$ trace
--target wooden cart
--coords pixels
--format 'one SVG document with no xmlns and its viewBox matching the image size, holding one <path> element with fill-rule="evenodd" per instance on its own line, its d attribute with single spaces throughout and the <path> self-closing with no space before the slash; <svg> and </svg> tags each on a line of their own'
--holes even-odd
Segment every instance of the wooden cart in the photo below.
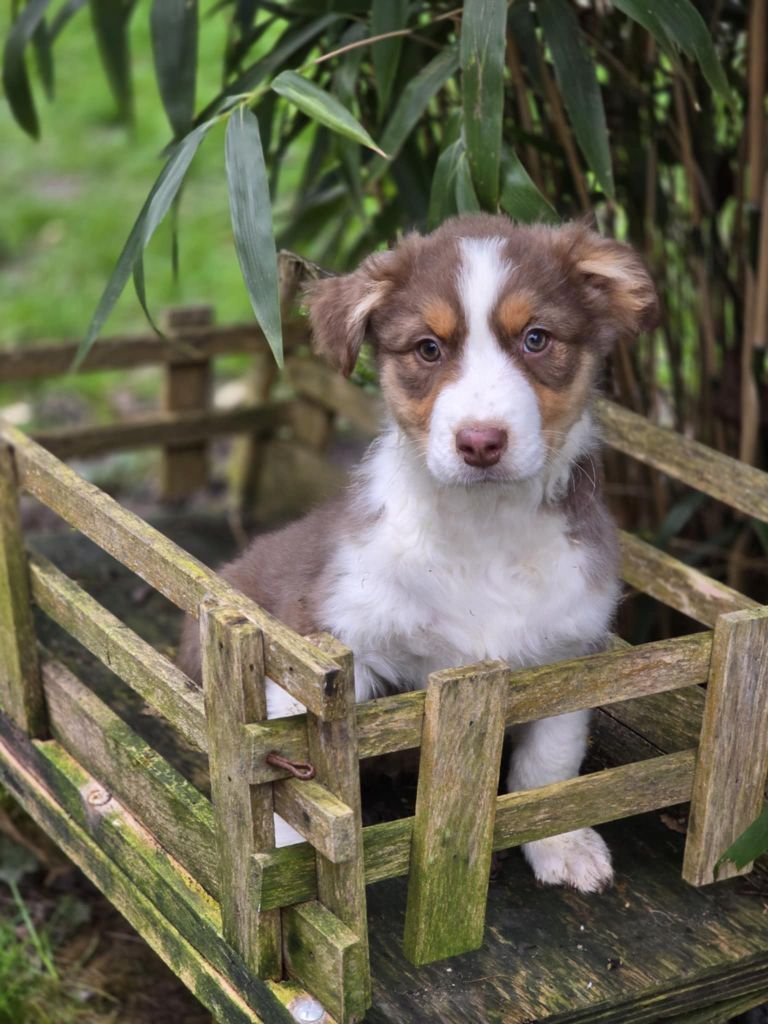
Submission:
<svg viewBox="0 0 768 1024">
<path fill-rule="evenodd" d="M 141 420 L 29 436 L 0 424 L 0 779 L 220 1021 L 516 1022 L 722 1021 L 768 997 L 768 890 L 761 872 L 712 885 L 716 860 L 760 811 L 768 764 L 768 610 L 631 535 L 622 536 L 625 581 L 707 627 L 706 631 L 633 647 L 619 641 L 606 653 L 518 672 L 494 662 L 434 674 L 427 690 L 354 704 L 352 654 L 330 636 L 300 637 L 240 594 L 176 543 L 79 476 L 61 460 L 144 446 L 163 446 L 164 493 L 176 499 L 205 480 L 207 445 L 216 434 L 243 434 L 250 468 L 276 462 L 315 480 L 331 473 L 324 454 L 337 417 L 371 433 L 377 422 L 375 400 L 306 356 L 304 326 L 289 327 L 287 369 L 276 390 L 262 335 L 252 326 L 213 328 L 206 313 L 182 311 L 172 321 L 170 338 L 126 337 L 98 342 L 80 372 L 158 363 L 166 377 L 165 409 Z M 768 476 L 602 400 L 599 411 L 607 444 L 749 515 L 768 522 Z M 595 706 L 595 738 L 614 766 L 536 790 L 496 796 L 503 731 L 510 724 Z M 491 854 L 529 840 L 605 822 L 618 873 L 614 890 L 595 897 L 538 887 L 518 856 L 510 856 L 488 890 Z M 361 827 L 359 759 L 419 747 L 421 759 L 415 815 Z M 133 573 L 201 624 L 205 683 L 200 692 L 142 632 L 176 621 L 120 603 Z M 210 799 L 118 713 L 96 681 L 108 670 L 126 683 L 208 765 Z M 20 528 L 19 495 L 32 495 L 91 541 L 87 588 L 62 570 L 69 542 L 55 544 L 56 566 Z M 255 366 L 252 407 L 224 412 L 209 407 L 211 360 L 231 352 L 252 352 Z M 73 349 L 53 345 L 0 354 L 0 380 L 23 380 L 66 372 Z M 307 707 L 306 715 L 266 721 L 265 674 Z M 40 614 L 89 651 L 78 673 L 43 635 Z M 691 801 L 688 836 L 666 829 L 651 811 Z M 286 850 L 273 847 L 274 810 L 307 840 Z M 301 781 L 266 759 L 274 751 L 291 761 L 313 763 L 315 780 Z"/>
</svg>

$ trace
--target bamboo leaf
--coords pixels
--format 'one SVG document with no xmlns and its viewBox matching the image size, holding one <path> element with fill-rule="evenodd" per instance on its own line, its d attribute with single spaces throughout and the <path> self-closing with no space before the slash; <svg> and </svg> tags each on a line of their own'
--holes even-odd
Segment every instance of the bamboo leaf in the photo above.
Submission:
<svg viewBox="0 0 768 1024">
<path fill-rule="evenodd" d="M 88 0 L 68 0 L 56 13 L 51 22 L 49 32 L 51 42 L 52 44 L 74 15 L 88 3 Z"/>
<path fill-rule="evenodd" d="M 189 129 L 194 114 L 198 39 L 198 0 L 154 0 L 150 14 L 150 22 L 154 63 L 159 90 L 164 107 L 175 136 L 179 137 Z"/>
<path fill-rule="evenodd" d="M 137 260 L 150 240 L 157 227 L 167 213 L 182 182 L 193 156 L 213 122 L 207 122 L 199 126 L 176 145 L 151 190 L 136 220 L 94 314 L 87 332 L 80 345 L 74 361 L 73 370 L 79 366 L 89 351 L 124 288 Z M 142 270 L 141 266 L 138 273 L 141 279 Z"/>
<path fill-rule="evenodd" d="M 403 37 L 395 37 L 372 44 L 371 49 L 377 89 L 378 114 L 380 121 L 388 108 L 402 48 Z M 371 35 L 376 36 L 404 28 L 407 22 L 408 12 L 408 0 L 373 0 L 371 11 Z"/>
<path fill-rule="evenodd" d="M 278 364 L 282 367 L 283 357 L 276 246 L 274 238 L 268 181 L 257 119 L 251 111 L 242 106 L 232 115 L 227 129 L 226 144 L 226 165 L 231 215 L 236 249 L 242 273 L 256 318 L 263 331 Z"/>
<path fill-rule="evenodd" d="M 739 870 L 768 851 L 768 804 L 766 804 L 758 817 L 734 842 L 722 855 L 715 865 L 714 872 L 716 877 L 722 864 L 727 861 L 733 863 Z"/>
<path fill-rule="evenodd" d="M 458 70 L 459 63 L 458 54 L 454 47 L 450 47 L 429 62 L 416 77 L 411 80 L 405 88 L 388 121 L 381 138 L 381 145 L 391 161 L 396 157 L 406 139 L 424 113 L 432 99 L 449 78 Z M 381 164 L 376 170 L 381 174 L 386 168 L 387 164 Z"/>
<path fill-rule="evenodd" d="M 677 53 L 670 39 L 662 22 L 655 12 L 653 4 L 645 0 L 615 0 L 616 7 L 622 11 L 648 31 L 653 36 L 670 59 L 675 63 L 677 62 Z"/>
<path fill-rule="evenodd" d="M 466 0 L 463 11 L 461 39 L 462 93 L 464 116 L 464 135 L 468 162 L 479 200 L 486 209 L 495 211 L 498 202 L 504 96 L 504 67 L 507 5 L 506 0 Z"/>
<path fill-rule="evenodd" d="M 343 104 L 337 99 L 294 71 L 287 70 L 281 73 L 271 83 L 272 90 L 292 102 L 310 118 L 330 128 L 343 136 L 366 146 L 382 156 L 387 156 L 375 143 L 368 133 Z"/>
<path fill-rule="evenodd" d="M 51 0 L 30 0 L 13 23 L 9 31 L 4 48 L 2 76 L 3 86 L 11 111 L 18 124 L 33 138 L 39 138 L 39 122 L 32 93 L 25 57 L 26 48 L 44 17 Z"/>
<path fill-rule="evenodd" d="M 44 17 L 38 24 L 32 37 L 32 43 L 34 50 L 39 74 L 48 100 L 54 100 L 54 70 L 52 48 L 52 39 L 47 22 Z"/>
<path fill-rule="evenodd" d="M 550 48 L 561 93 L 578 143 L 587 161 L 607 195 L 613 199 L 614 186 L 606 119 L 595 67 L 580 29 L 577 17 L 568 0 L 539 0 L 537 7 L 540 23 L 547 43 Z"/>
<path fill-rule="evenodd" d="M 501 187 L 500 204 L 503 210 L 514 219 L 523 223 L 531 223 L 540 221 L 553 222 L 557 221 L 557 214 L 553 207 L 532 181 L 525 168 L 511 147 L 504 147 L 502 152 L 501 171 Z"/>
<path fill-rule="evenodd" d="M 449 217 L 455 215 L 458 211 L 456 200 L 456 182 L 460 158 L 463 152 L 463 143 L 462 139 L 458 139 L 443 150 L 438 159 L 433 176 L 430 195 L 428 218 L 428 225 L 430 230 L 434 229 Z"/>
<path fill-rule="evenodd" d="M 455 194 L 457 209 L 460 214 L 468 214 L 480 212 L 481 206 L 475 190 L 470 167 L 466 152 L 463 148 L 458 157 L 457 164 L 455 186 Z"/>
<path fill-rule="evenodd" d="M 118 110 L 119 117 L 125 121 L 132 121 L 133 97 L 131 80 L 128 24 L 137 0 L 89 0 L 93 30 L 96 37 L 101 58 Z"/>
<path fill-rule="evenodd" d="M 665 28 L 668 34 L 687 56 L 695 58 L 712 90 L 726 97 L 729 95 L 729 86 L 706 24 L 698 10 L 690 0 L 644 0 Z"/>
</svg>

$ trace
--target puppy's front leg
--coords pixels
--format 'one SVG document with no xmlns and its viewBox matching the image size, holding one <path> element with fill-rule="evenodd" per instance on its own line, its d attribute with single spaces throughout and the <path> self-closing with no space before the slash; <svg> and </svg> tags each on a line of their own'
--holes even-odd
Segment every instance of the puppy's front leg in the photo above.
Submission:
<svg viewBox="0 0 768 1024">
<path fill-rule="evenodd" d="M 541 720 L 518 728 L 513 733 L 515 745 L 507 781 L 508 792 L 526 790 L 569 779 L 577 775 L 586 750 L 588 730 L 589 712 L 584 711 Z M 613 877 L 610 853 L 603 839 L 592 829 L 580 829 L 575 831 L 523 844 L 522 849 L 538 880 L 543 883 L 568 885 L 582 892 L 598 892 L 610 885 Z"/>
</svg>

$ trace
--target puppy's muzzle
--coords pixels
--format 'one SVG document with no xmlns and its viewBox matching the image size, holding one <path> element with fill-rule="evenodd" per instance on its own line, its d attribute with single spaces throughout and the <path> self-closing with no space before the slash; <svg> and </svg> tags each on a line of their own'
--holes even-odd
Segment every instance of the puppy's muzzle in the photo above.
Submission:
<svg viewBox="0 0 768 1024">
<path fill-rule="evenodd" d="M 456 449 L 462 456 L 465 463 L 471 466 L 481 468 L 488 468 L 498 463 L 508 445 L 508 436 L 506 431 L 498 427 L 486 424 L 476 424 L 460 429 L 456 435 Z"/>
</svg>

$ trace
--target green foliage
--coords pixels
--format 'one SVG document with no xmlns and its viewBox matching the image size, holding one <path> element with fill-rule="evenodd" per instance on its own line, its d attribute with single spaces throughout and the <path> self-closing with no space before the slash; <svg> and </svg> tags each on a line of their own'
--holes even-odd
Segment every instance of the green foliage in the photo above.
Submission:
<svg viewBox="0 0 768 1024">
<path fill-rule="evenodd" d="M 722 855 L 715 866 L 715 876 L 725 862 L 732 862 L 737 869 L 741 869 L 768 851 L 768 804 L 763 807 L 759 816 L 745 831 Z"/>
</svg>

